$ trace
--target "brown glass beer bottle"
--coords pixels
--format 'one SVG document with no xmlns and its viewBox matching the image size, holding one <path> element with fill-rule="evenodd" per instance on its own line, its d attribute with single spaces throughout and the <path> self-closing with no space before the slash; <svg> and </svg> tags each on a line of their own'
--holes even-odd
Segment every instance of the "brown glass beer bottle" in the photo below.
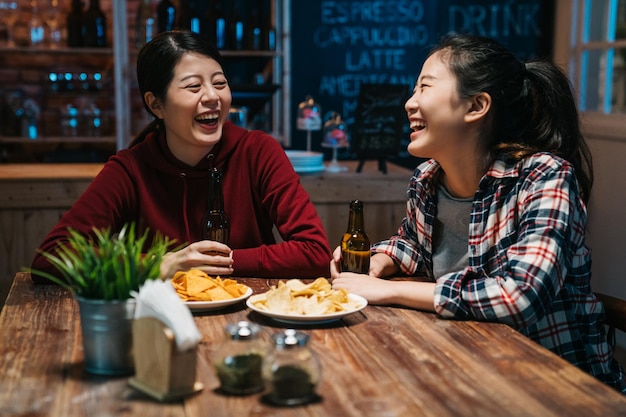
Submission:
<svg viewBox="0 0 626 417">
<path fill-rule="evenodd" d="M 348 227 L 346 232 L 343 237 L 341 244 L 342 257 L 341 262 L 341 272 L 352 272 L 366 274 L 369 272 L 370 258 L 370 241 L 364 229 L 363 201 L 355 200 L 350 203 L 350 209 Z"/>
<path fill-rule="evenodd" d="M 222 186 L 222 172 L 216 168 L 212 168 L 210 175 L 209 192 L 208 208 L 203 217 L 203 237 L 208 240 L 217 241 L 229 245 L 229 240 L 230 222 L 224 210 L 224 200 Z"/>
</svg>

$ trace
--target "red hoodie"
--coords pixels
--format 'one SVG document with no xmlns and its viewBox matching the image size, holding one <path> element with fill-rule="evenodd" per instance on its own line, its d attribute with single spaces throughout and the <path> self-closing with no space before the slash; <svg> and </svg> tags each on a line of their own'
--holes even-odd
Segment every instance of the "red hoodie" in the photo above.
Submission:
<svg viewBox="0 0 626 417">
<path fill-rule="evenodd" d="M 234 276 L 289 278 L 329 276 L 329 263 L 331 255 L 328 239 L 316 211 L 284 151 L 275 139 L 261 131 L 249 131 L 226 122 L 222 138 L 207 157 L 192 168 L 176 159 L 167 146 L 164 133 L 148 135 L 144 141 L 111 157 L 87 189 L 50 232 L 40 247 L 41 251 L 51 252 L 68 237 L 67 229 L 72 228 L 89 235 L 93 227 L 119 229 L 126 223 L 134 221 L 141 225 L 140 232 L 146 227 L 177 240 L 177 244 L 197 241 L 202 238 L 201 220 L 208 205 L 209 170 L 214 166 L 223 170 L 224 207 L 231 223 L 230 246 L 233 250 Z M 58 272 L 37 252 L 32 264 L 32 270 L 44 270 L 58 276 Z M 272 230 L 275 224 L 284 242 L 276 243 Z M 33 282 L 48 283 L 46 279 L 33 274 Z"/>
</svg>

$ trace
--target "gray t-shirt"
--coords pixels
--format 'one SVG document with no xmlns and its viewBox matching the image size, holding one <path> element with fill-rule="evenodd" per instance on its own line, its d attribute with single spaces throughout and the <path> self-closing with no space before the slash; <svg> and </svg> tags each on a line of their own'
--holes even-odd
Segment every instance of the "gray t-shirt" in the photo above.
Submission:
<svg viewBox="0 0 626 417">
<path fill-rule="evenodd" d="M 437 216 L 435 222 L 433 234 L 433 271 L 435 280 L 447 273 L 453 272 L 461 270 L 469 265 L 468 238 L 470 217 L 472 202 L 472 198 L 464 199 L 456 198 L 450 195 L 444 187 L 440 185 L 438 191 Z"/>
</svg>

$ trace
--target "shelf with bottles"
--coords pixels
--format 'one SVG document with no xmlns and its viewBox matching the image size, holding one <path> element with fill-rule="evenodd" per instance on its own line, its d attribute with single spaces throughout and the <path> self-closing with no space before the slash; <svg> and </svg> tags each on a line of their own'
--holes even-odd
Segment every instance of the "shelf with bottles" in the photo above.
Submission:
<svg viewBox="0 0 626 417">
<path fill-rule="evenodd" d="M 80 144 L 98 143 L 107 144 L 115 144 L 117 139 L 113 136 L 76 136 L 72 137 L 62 136 L 42 136 L 35 139 L 25 136 L 4 136 L 0 135 L 0 144 L 25 144 L 38 145 L 61 144 L 73 143 Z"/>
<path fill-rule="evenodd" d="M 21 46 L 9 47 L 5 45 L 0 45 L 0 54 L 31 55 L 38 55 L 42 54 L 55 55 L 77 55 L 75 54 L 83 55 L 83 60 L 85 55 L 98 56 L 98 55 L 107 56 L 111 56 L 113 52 L 113 49 L 108 47 L 87 47 L 51 46 Z"/>
<path fill-rule="evenodd" d="M 112 49 L 108 48 L 74 48 L 66 47 L 60 48 L 38 47 L 0 47 L 0 66 L 6 71 L 10 69 L 21 70 L 39 70 L 44 71 L 48 68 L 55 65 L 60 64 L 76 66 L 82 66 L 86 68 L 99 68 L 103 70 L 112 68 L 114 64 Z M 0 81 L 0 85 L 5 83 L 7 78 L 3 77 L 4 79 Z"/>
<path fill-rule="evenodd" d="M 33 48 L 48 47 L 52 49 L 63 49 L 67 47 L 83 46 L 97 48 L 110 47 L 108 38 L 110 17 L 100 5 L 100 0 L 15 0 L 1 2 L 2 10 L 0 16 L 3 28 L 1 43 L 8 48 Z M 104 0 L 108 7 L 110 0 Z"/>
<path fill-rule="evenodd" d="M 43 145 L 66 143 L 115 143 L 115 105 L 113 95 L 112 57 L 101 54 L 86 60 L 83 53 L 74 55 L 74 49 L 65 49 L 61 52 L 42 48 L 40 53 L 32 54 L 19 54 L 22 49 L 31 52 L 33 48 L 7 48 L 10 53 L 0 53 L 0 63 L 6 63 L 3 69 L 3 78 L 0 82 L 0 141 L 3 153 L 9 153 L 5 145 L 12 144 L 11 152 L 20 151 L 15 147 L 21 144 L 43 148 Z M 13 57 L 20 57 L 18 63 Z"/>
</svg>

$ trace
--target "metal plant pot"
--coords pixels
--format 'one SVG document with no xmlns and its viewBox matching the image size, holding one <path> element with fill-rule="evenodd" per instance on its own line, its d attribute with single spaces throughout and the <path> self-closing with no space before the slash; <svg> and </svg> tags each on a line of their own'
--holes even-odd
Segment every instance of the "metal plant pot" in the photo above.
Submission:
<svg viewBox="0 0 626 417">
<path fill-rule="evenodd" d="M 84 365 L 87 372 L 100 375 L 127 375 L 134 373 L 134 364 L 132 350 L 132 324 L 136 303 L 135 299 L 120 301 L 106 301 L 76 297 L 79 305 L 84 355 Z"/>
</svg>

